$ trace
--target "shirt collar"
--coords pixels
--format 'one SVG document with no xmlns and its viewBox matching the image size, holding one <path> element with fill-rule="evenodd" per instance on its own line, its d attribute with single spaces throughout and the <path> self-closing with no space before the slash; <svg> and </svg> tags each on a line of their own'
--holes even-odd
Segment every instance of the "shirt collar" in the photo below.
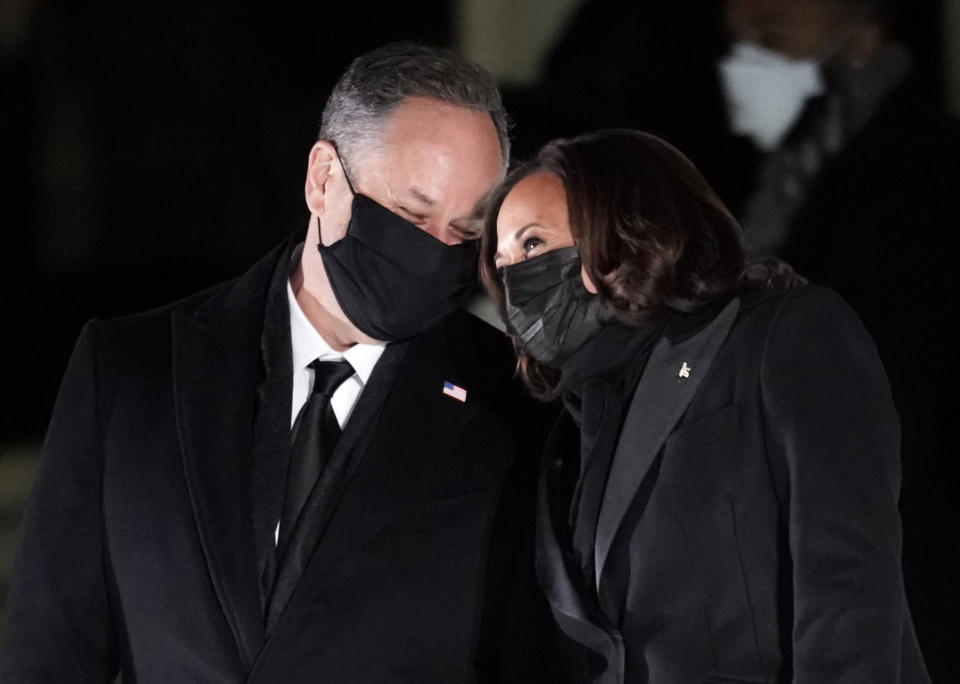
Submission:
<svg viewBox="0 0 960 684">
<path fill-rule="evenodd" d="M 297 372 L 307 367 L 310 363 L 319 358 L 323 360 L 338 360 L 343 359 L 349 362 L 354 369 L 362 384 L 366 384 L 376 364 L 384 350 L 385 344 L 369 344 L 357 343 L 342 352 L 335 351 L 331 347 L 309 321 L 299 305 L 288 280 L 287 285 L 287 294 L 290 316 L 290 325 L 293 371 Z"/>
</svg>

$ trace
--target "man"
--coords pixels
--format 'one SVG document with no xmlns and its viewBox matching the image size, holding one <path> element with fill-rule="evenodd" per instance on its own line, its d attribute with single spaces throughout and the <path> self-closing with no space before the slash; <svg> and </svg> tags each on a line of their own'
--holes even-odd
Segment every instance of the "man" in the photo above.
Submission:
<svg viewBox="0 0 960 684">
<path fill-rule="evenodd" d="M 0 680 L 7 682 L 109 681 L 118 672 L 126 682 L 395 682 L 535 681 L 544 678 L 546 615 L 537 600 L 529 549 L 530 481 L 541 421 L 510 380 L 509 350 L 495 330 L 457 307 L 472 288 L 476 256 L 474 243 L 485 197 L 502 176 L 509 152 L 504 111 L 488 75 L 451 53 L 398 43 L 359 57 L 342 77 L 325 107 L 319 140 L 309 154 L 304 196 L 310 213 L 308 229 L 236 279 L 159 310 L 115 320 L 90 322 L 81 334 L 61 387 L 28 511 L 8 601 L 0 659 Z"/>
</svg>

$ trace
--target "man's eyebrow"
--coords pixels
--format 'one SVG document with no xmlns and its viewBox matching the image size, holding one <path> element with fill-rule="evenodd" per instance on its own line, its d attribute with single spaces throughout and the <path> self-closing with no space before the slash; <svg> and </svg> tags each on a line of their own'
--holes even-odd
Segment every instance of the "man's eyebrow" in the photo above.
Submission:
<svg viewBox="0 0 960 684">
<path fill-rule="evenodd" d="M 409 192 L 412 196 L 425 205 L 429 207 L 436 205 L 437 201 L 416 188 L 411 188 Z"/>
</svg>

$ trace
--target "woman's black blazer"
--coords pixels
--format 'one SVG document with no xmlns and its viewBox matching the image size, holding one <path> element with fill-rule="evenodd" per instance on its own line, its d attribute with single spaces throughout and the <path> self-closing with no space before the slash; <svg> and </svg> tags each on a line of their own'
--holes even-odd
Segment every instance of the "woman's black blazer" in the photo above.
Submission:
<svg viewBox="0 0 960 684">
<path fill-rule="evenodd" d="M 581 419 L 599 435 L 583 458 L 584 475 L 598 466 L 603 473 L 593 514 L 575 522 L 588 527 L 593 542 L 586 555 L 571 548 L 569 505 L 561 475 L 565 459 L 580 459 L 578 427 L 567 413 L 560 418 L 546 447 L 540 489 L 537 552 L 539 578 L 567 644 L 574 681 L 680 684 L 699 682 L 801 682 L 806 684 L 917 683 L 929 681 L 913 630 L 901 573 L 901 528 L 897 505 L 900 474 L 898 421 L 883 368 L 871 339 L 850 307 L 826 288 L 808 286 L 736 299 L 721 312 L 675 318 L 654 348 L 635 393 L 627 392 L 628 406 L 611 395 L 607 409 Z M 605 393 L 603 385 L 584 390 Z"/>
</svg>

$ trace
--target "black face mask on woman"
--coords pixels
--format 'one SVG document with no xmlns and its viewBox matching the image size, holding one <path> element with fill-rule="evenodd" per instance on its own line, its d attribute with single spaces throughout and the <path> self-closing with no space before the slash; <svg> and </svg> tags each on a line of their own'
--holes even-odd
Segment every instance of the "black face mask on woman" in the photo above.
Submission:
<svg viewBox="0 0 960 684">
<path fill-rule="evenodd" d="M 508 324 L 523 346 L 537 361 L 557 369 L 600 330 L 609 317 L 598 298 L 585 289 L 581 276 L 581 262 L 577 247 L 568 247 L 549 252 L 502 268 Z"/>
<path fill-rule="evenodd" d="M 353 197 L 351 218 L 345 236 L 334 244 L 326 246 L 319 242 L 318 246 L 328 278 L 338 303 L 351 322 L 361 331 L 377 341 L 394 341 L 414 336 L 430 328 L 461 305 L 476 281 L 477 246 L 475 242 L 447 245 L 366 196 L 356 193 L 347 177 Z"/>
</svg>

